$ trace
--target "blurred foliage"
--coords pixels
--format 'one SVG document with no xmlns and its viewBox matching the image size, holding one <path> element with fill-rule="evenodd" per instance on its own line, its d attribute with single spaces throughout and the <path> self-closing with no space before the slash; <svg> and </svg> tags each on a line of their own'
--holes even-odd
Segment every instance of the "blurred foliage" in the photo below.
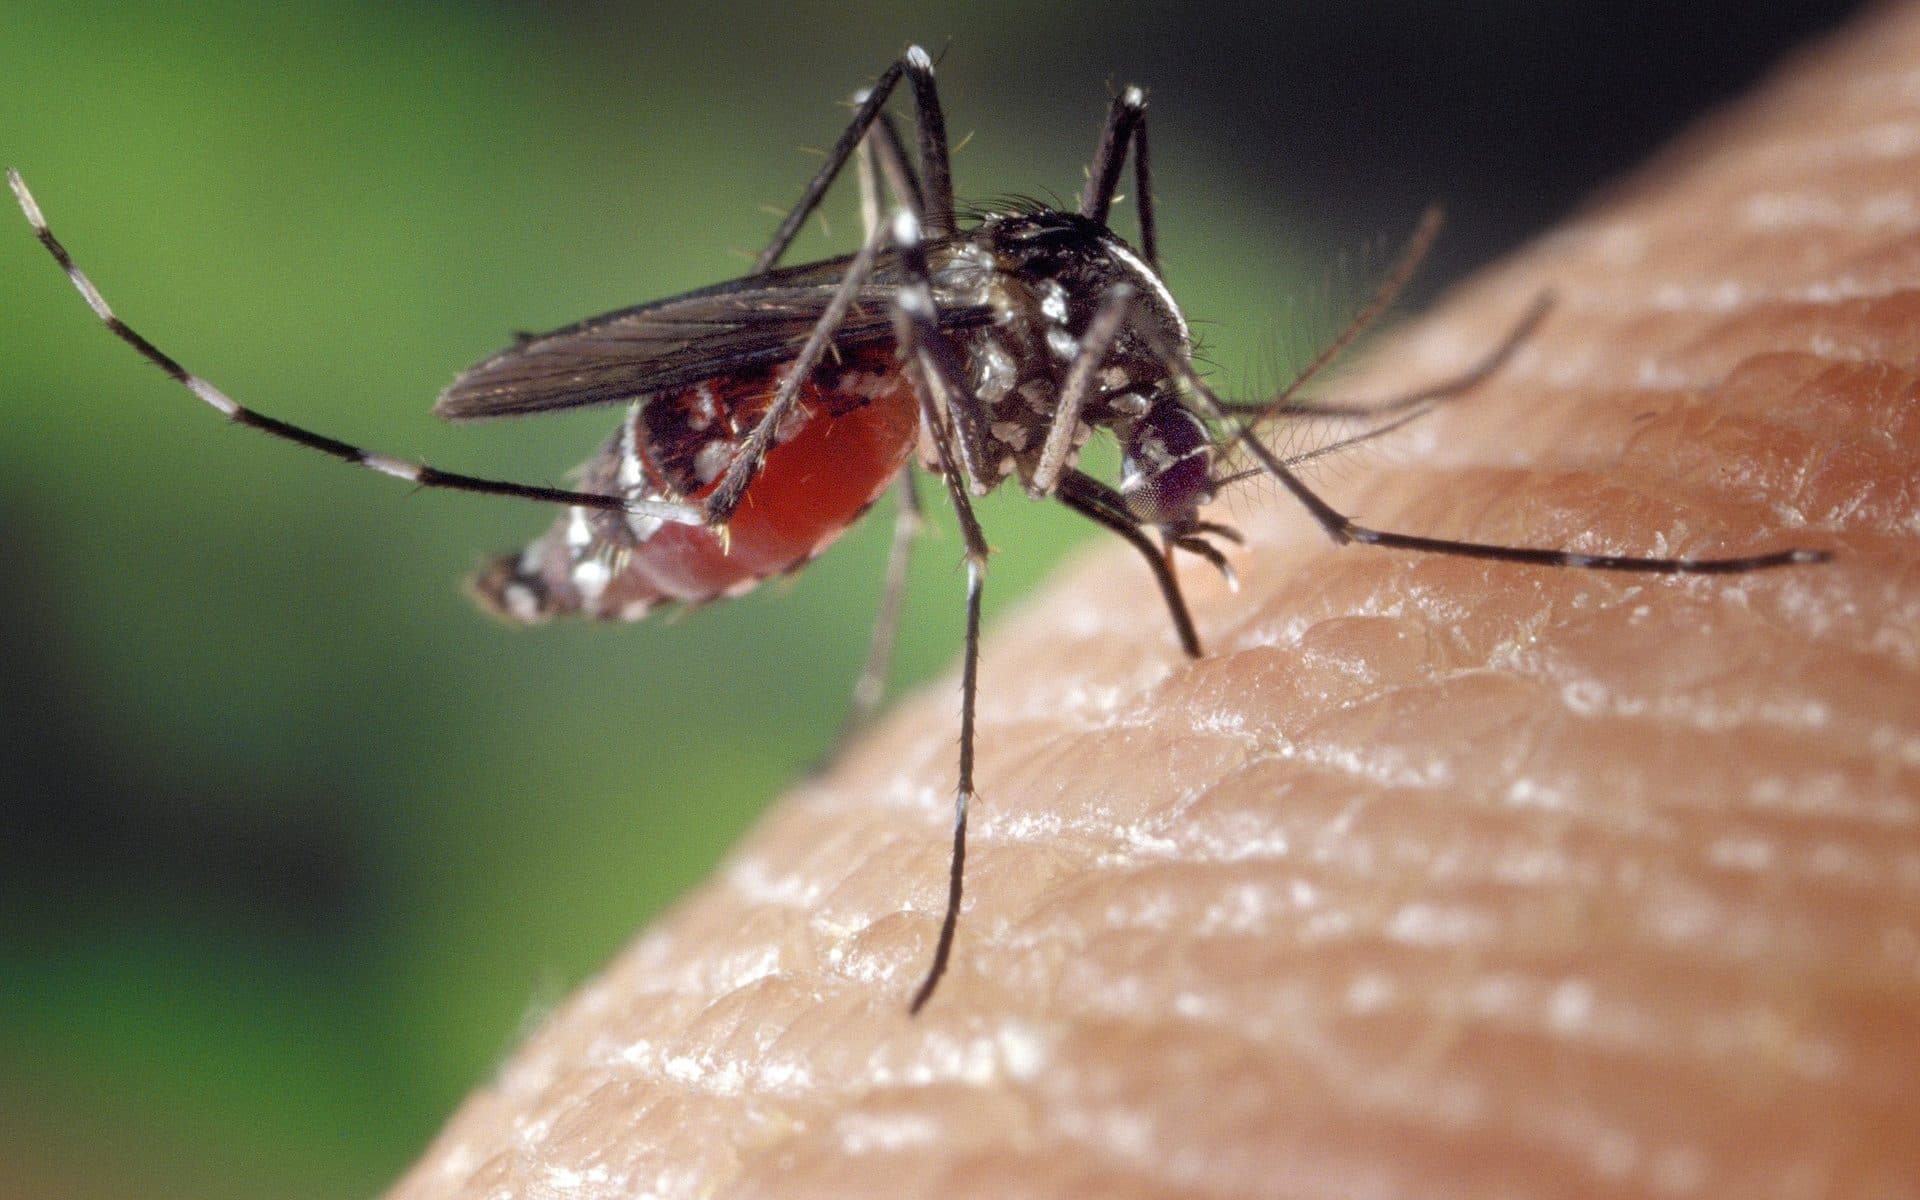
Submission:
<svg viewBox="0 0 1920 1200">
<path fill-rule="evenodd" d="M 0 1196 L 331 1196 L 371 1194 L 395 1176 L 512 1043 L 524 1018 L 594 969 L 661 907 L 694 883 L 831 735 L 867 637 L 888 523 L 872 520 L 795 581 L 670 622 L 510 632 L 472 611 L 455 584 L 486 553 L 519 543 L 551 516 L 529 506 L 408 490 L 227 426 L 101 331 L 20 223 L 0 213 L 0 601 Z M 968 196 L 1075 194 L 1126 36 L 1073 7 L 959 6 L 906 19 L 765 6 L 722 21 L 700 11 L 500 6 L 81 5 L 16 5 L 0 48 L 0 157 L 22 169 L 64 240 L 136 328 L 247 403 L 349 440 L 484 475 L 556 481 L 605 434 L 610 412 L 454 429 L 431 420 L 426 406 L 450 375 L 511 336 L 736 275 L 810 171 L 845 115 L 840 102 L 912 38 L 951 47 L 942 74 Z M 1251 362 L 1287 291 L 1278 207 L 1238 193 L 1220 141 L 1156 115 L 1156 160 L 1173 281 L 1225 360 Z M 1086 530 L 1064 512 L 1007 494 L 984 513 L 997 548 L 989 608 L 1010 603 Z M 922 543 L 897 681 L 925 681 L 953 657 L 961 613 L 952 533 Z M 856 221 L 843 194 L 795 259 L 847 249 Z"/>
</svg>

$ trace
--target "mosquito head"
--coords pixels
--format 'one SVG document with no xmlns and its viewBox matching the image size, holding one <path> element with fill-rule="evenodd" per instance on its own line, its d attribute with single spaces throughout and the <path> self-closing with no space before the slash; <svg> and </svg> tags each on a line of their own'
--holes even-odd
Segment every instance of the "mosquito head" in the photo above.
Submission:
<svg viewBox="0 0 1920 1200">
<path fill-rule="evenodd" d="M 1135 518 L 1176 535 L 1195 524 L 1199 508 L 1212 500 L 1215 489 L 1213 477 L 1214 443 L 1210 429 L 1170 392 L 1162 390 L 1149 403 L 1145 412 L 1122 433 L 1123 455 L 1120 490 Z"/>
</svg>

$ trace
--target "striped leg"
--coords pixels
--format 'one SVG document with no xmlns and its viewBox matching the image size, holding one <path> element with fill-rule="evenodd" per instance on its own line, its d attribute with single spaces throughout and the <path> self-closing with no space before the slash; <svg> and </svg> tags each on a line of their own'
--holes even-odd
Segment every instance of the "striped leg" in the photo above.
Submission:
<svg viewBox="0 0 1920 1200">
<path fill-rule="evenodd" d="M 933 236 L 949 235 L 956 229 L 947 137 L 931 58 L 920 46 L 910 46 L 903 56 L 890 65 L 860 99 L 855 114 L 822 165 L 775 232 L 773 239 L 754 264 L 754 274 L 762 273 L 777 265 L 806 221 L 867 134 L 897 84 L 905 76 L 913 93 L 919 142 L 920 217 Z"/>
<path fill-rule="evenodd" d="M 1146 124 L 1146 95 L 1140 87 L 1129 85 L 1113 101 L 1087 177 L 1079 211 L 1083 215 L 1107 225 L 1129 145 L 1132 149 L 1135 169 L 1136 210 L 1142 256 L 1156 275 L 1163 274 L 1158 254 L 1155 212 L 1152 196 Z"/>
<path fill-rule="evenodd" d="M 924 528 L 924 517 L 914 475 L 915 468 L 911 461 L 902 467 L 896 482 L 896 513 L 881 595 L 866 657 L 854 688 L 852 702 L 827 756 L 830 760 L 878 712 L 896 648 L 913 544 Z M 860 146 L 856 161 L 864 236 L 871 239 L 883 223 L 882 179 L 897 205 L 918 211 L 922 202 L 919 180 L 908 162 L 897 131 L 886 112 L 881 112 Z M 853 98 L 856 104 L 865 103 L 865 92 Z"/>
<path fill-rule="evenodd" d="M 972 506 L 968 489 L 979 477 L 968 457 L 968 430 L 984 424 L 981 404 L 968 385 L 959 352 L 941 329 L 932 293 L 929 268 L 917 215 L 902 208 L 892 219 L 892 239 L 910 278 L 900 289 L 894 308 L 895 333 L 903 352 L 903 365 L 921 402 L 922 426 L 935 450 L 939 472 L 953 507 L 967 553 L 966 613 L 961 686 L 961 725 L 948 894 L 932 963 L 909 1003 L 909 1014 L 916 1014 L 929 1002 L 950 961 L 962 901 L 968 812 L 975 793 L 973 777 L 982 595 L 989 548 Z"/>
<path fill-rule="evenodd" d="M 911 46 L 860 98 L 854 116 L 755 264 L 756 275 L 774 267 L 840 172 L 857 154 L 876 157 L 902 205 L 911 203 L 917 224 L 941 236 L 954 232 L 955 219 L 946 131 L 930 58 L 919 46 Z M 743 499 L 780 427 L 855 301 L 858 291 L 872 270 L 887 235 L 880 223 L 869 220 L 865 239 L 834 296 L 786 374 L 766 416 L 746 438 L 718 484 L 700 506 L 702 523 L 723 527 Z M 918 175 L 906 164 L 896 133 L 881 111 L 893 89 L 904 76 L 913 92 L 920 158 Z"/>
<path fill-rule="evenodd" d="M 208 381 L 192 373 L 117 316 L 98 289 L 51 231 L 38 205 L 19 173 L 9 168 L 7 180 L 37 236 L 96 315 L 109 330 L 169 376 L 230 421 L 326 454 L 339 460 L 421 486 L 512 497 L 546 503 L 619 511 L 685 524 L 700 524 L 702 516 L 696 506 L 653 500 L 630 500 L 617 496 L 574 491 L 459 474 L 367 450 L 263 414 L 238 403 Z"/>
</svg>

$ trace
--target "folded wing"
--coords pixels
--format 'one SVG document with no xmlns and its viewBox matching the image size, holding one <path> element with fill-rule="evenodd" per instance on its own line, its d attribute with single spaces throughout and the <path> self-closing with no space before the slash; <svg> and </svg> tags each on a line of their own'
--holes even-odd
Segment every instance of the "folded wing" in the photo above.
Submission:
<svg viewBox="0 0 1920 1200">
<path fill-rule="evenodd" d="M 438 398 L 434 413 L 451 421 L 471 420 L 624 402 L 735 372 L 763 368 L 796 356 L 840 283 L 848 260 L 842 258 L 775 271 L 593 318 L 545 334 L 529 336 L 463 372 Z M 843 351 L 893 338 L 891 306 L 900 279 L 897 263 L 883 258 L 835 336 L 834 344 Z M 988 315 L 985 309 L 956 309 L 943 313 L 943 324 L 952 327 L 981 323 Z"/>
</svg>

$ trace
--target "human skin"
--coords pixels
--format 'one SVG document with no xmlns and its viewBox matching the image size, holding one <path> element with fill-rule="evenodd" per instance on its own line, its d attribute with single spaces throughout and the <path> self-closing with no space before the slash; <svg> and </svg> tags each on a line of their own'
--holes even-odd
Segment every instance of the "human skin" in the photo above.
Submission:
<svg viewBox="0 0 1920 1200">
<path fill-rule="evenodd" d="M 1341 395 L 1384 395 L 1462 369 L 1548 287 L 1555 311 L 1505 370 L 1469 397 L 1316 478 L 1334 501 L 1386 529 L 1602 552 L 1729 555 L 1803 546 L 1834 551 L 1834 562 L 1733 577 L 1661 578 L 1523 567 L 1332 545 L 1272 484 L 1245 485 L 1217 508 L 1248 533 L 1236 594 L 1201 569 L 1185 574 L 1208 657 L 1183 660 L 1146 572 L 1123 546 L 1090 554 L 986 639 L 968 892 L 951 974 L 917 1019 L 906 1004 L 929 959 L 944 897 L 957 711 L 953 677 L 911 698 L 827 772 L 779 802 L 719 873 L 575 994 L 464 1107 L 392 1196 L 397 1200 L 494 1196 L 1920 1197 L 1920 483 L 1920 9 L 1909 4 L 1817 49 L 1580 218 L 1474 283 L 1384 348 Z"/>
</svg>

